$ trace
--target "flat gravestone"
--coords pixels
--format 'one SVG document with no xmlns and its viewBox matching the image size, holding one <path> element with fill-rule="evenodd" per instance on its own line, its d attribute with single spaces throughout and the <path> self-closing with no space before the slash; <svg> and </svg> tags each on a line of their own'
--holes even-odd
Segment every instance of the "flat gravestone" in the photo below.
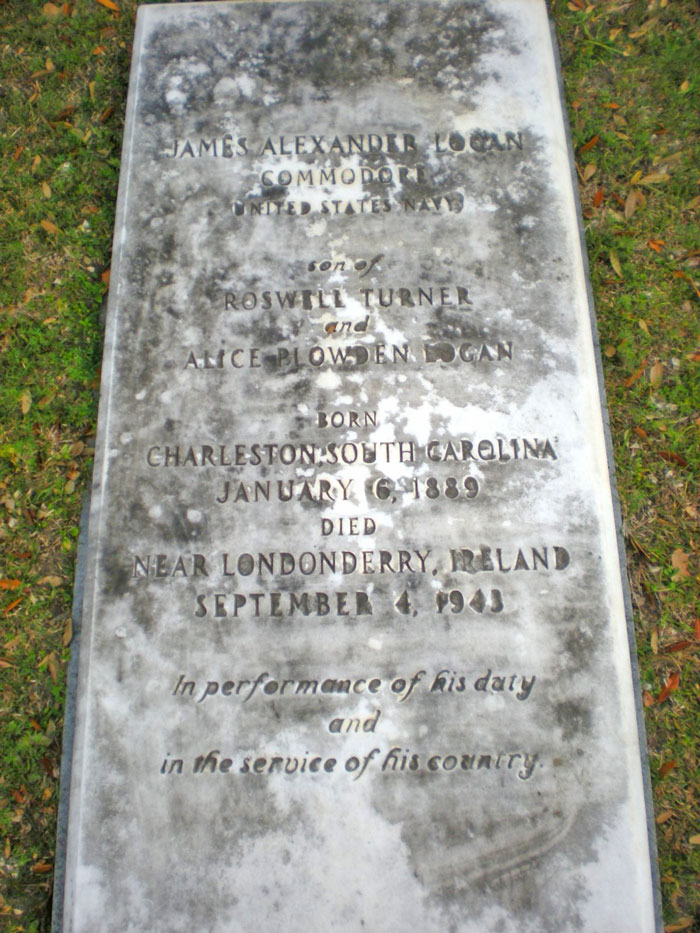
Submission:
<svg viewBox="0 0 700 933">
<path fill-rule="evenodd" d="M 72 777 L 63 926 L 64 931 L 310 930 L 650 931 L 656 923 L 639 732 L 589 301 L 555 61 L 544 4 L 536 0 L 411 0 L 352 3 L 330 2 L 174 4 L 141 8 L 135 41 L 113 262 L 90 536 Z"/>
</svg>

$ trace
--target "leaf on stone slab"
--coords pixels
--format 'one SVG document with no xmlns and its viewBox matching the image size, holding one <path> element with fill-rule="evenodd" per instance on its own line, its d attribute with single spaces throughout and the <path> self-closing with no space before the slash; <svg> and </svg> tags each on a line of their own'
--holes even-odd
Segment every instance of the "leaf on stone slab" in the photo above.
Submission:
<svg viewBox="0 0 700 933">
<path fill-rule="evenodd" d="M 664 369 L 664 364 L 658 361 L 652 365 L 649 375 L 649 382 L 653 388 L 658 388 L 661 384 L 663 379 Z"/>
<path fill-rule="evenodd" d="M 673 578 L 674 581 L 678 581 L 682 578 L 689 578 L 691 575 L 689 569 L 689 555 L 681 549 L 675 549 L 672 555 L 671 562 L 673 567 L 677 571 Z"/>
</svg>

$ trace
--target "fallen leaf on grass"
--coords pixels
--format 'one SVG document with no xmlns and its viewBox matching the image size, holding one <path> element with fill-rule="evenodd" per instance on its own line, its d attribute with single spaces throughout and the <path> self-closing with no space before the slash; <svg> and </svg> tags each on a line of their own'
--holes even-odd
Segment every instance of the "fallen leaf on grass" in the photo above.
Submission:
<svg viewBox="0 0 700 933">
<path fill-rule="evenodd" d="M 24 147 L 25 146 L 21 145 L 17 147 L 13 153 L 12 157 L 13 161 L 17 162 L 20 156 L 23 151 Z"/>
<path fill-rule="evenodd" d="M 656 654 L 658 653 L 658 629 L 654 628 L 651 633 L 650 642 L 651 648 L 653 653 Z"/>
<path fill-rule="evenodd" d="M 93 55 L 97 55 L 96 56 L 104 54 L 106 51 L 106 47 L 102 45 L 98 46 L 96 46 L 93 50 Z"/>
<path fill-rule="evenodd" d="M 62 584 L 62 578 L 56 575 L 46 575 L 37 582 L 40 584 L 45 584 L 55 588 Z"/>
<path fill-rule="evenodd" d="M 21 585 L 21 581 L 16 579 L 0 579 L 0 589 L 9 590 L 13 590 L 17 589 Z"/>
<path fill-rule="evenodd" d="M 597 170 L 597 165 L 594 163 L 588 163 L 585 167 L 582 174 L 583 179 L 584 183 L 590 180 Z"/>
<path fill-rule="evenodd" d="M 610 264 L 617 275 L 622 279 L 623 275 L 621 265 L 617 256 L 614 252 L 610 251 L 609 256 Z"/>
<path fill-rule="evenodd" d="M 629 192 L 624 203 L 624 215 L 626 219 L 630 219 L 636 211 L 637 207 L 641 202 L 639 198 L 639 193 L 634 189 Z"/>
<path fill-rule="evenodd" d="M 658 454 L 660 458 L 667 462 L 672 462 L 684 467 L 688 466 L 687 460 L 681 455 L 669 450 L 659 450 Z"/>
<path fill-rule="evenodd" d="M 31 866 L 31 870 L 36 873 L 46 873 L 51 871 L 53 867 L 52 865 L 44 860 L 42 860 Z"/>
<path fill-rule="evenodd" d="M 695 618 L 694 623 L 694 630 L 696 639 L 700 641 L 700 616 Z"/>
<path fill-rule="evenodd" d="M 700 845 L 700 833 L 699 835 L 695 835 L 690 837 L 688 841 L 690 845 Z"/>
<path fill-rule="evenodd" d="M 104 124 L 109 118 L 113 112 L 114 107 L 110 105 L 102 111 L 102 112 L 99 116 L 99 121 Z"/>
<path fill-rule="evenodd" d="M 60 15 L 61 11 L 59 7 L 53 3 L 47 1 L 42 8 L 42 12 L 46 17 L 54 18 Z"/>
<path fill-rule="evenodd" d="M 612 345 L 605 345 L 604 352 L 606 357 L 612 359 L 616 354 L 616 348 Z"/>
<path fill-rule="evenodd" d="M 644 707 L 651 707 L 654 703 L 654 699 L 652 695 L 649 691 L 644 691 L 643 696 L 643 703 Z"/>
<path fill-rule="evenodd" d="M 642 428 L 638 426 L 634 426 L 633 429 L 636 434 L 642 439 L 646 439 L 648 436 L 647 432 Z"/>
<path fill-rule="evenodd" d="M 687 640 L 682 640 L 684 641 L 679 641 L 667 646 L 662 647 L 662 653 L 666 654 L 668 653 L 672 653 L 684 650 L 688 648 L 695 647 L 694 642 Z"/>
<path fill-rule="evenodd" d="M 624 382 L 625 387 L 629 388 L 640 378 L 644 371 L 646 364 L 646 359 L 638 369 L 633 372 Z"/>
<path fill-rule="evenodd" d="M 655 820 L 656 824 L 660 825 L 666 822 L 671 819 L 675 815 L 673 810 L 666 810 L 657 816 Z"/>
<path fill-rule="evenodd" d="M 40 223 L 41 227 L 49 234 L 57 234 L 59 231 L 58 227 L 52 222 L 44 219 Z"/>
<path fill-rule="evenodd" d="M 681 931 L 685 931 L 692 927 L 694 923 L 694 918 L 684 917 L 670 924 L 667 924 L 664 928 L 665 933 L 681 933 Z"/>
<path fill-rule="evenodd" d="M 662 765 L 659 771 L 659 777 L 663 778 L 675 768 L 677 764 L 676 760 L 671 760 Z"/>
<path fill-rule="evenodd" d="M 69 618 L 64 629 L 62 639 L 62 643 L 64 647 L 68 647 L 73 637 L 72 620 L 73 619 Z"/>
<path fill-rule="evenodd" d="M 680 676 L 676 673 L 672 673 L 668 678 L 665 685 L 660 692 L 655 701 L 660 704 L 667 699 L 671 692 L 675 692 L 680 686 Z"/>
<path fill-rule="evenodd" d="M 117 4 L 112 0 L 97 0 L 95 1 L 110 10 L 117 12 L 119 12 L 119 8 Z"/>
<path fill-rule="evenodd" d="M 26 390 L 21 393 L 19 401 L 20 401 L 20 407 L 23 415 L 26 415 L 31 407 L 32 403 L 32 397 L 29 391 Z"/>
<path fill-rule="evenodd" d="M 3 615 L 7 615 L 11 612 L 17 607 L 24 597 L 22 595 L 13 601 L 3 608 Z"/>
<path fill-rule="evenodd" d="M 588 151 L 594 147 L 598 142 L 600 137 L 596 133 L 590 140 L 581 147 L 580 152 L 584 153 Z"/>
<path fill-rule="evenodd" d="M 42 192 L 45 198 L 50 198 L 52 193 L 50 187 L 47 182 L 42 182 Z"/>
<path fill-rule="evenodd" d="M 598 207 L 602 204 L 604 197 L 604 191 L 602 188 L 597 190 L 595 194 L 593 199 L 593 203 L 594 207 Z"/>
<path fill-rule="evenodd" d="M 666 173 L 655 172 L 645 176 L 640 179 L 640 184 L 655 184 L 664 183 L 670 180 L 670 175 Z"/>
<path fill-rule="evenodd" d="M 640 327 L 648 336 L 650 335 L 649 328 L 647 323 L 644 319 L 640 319 L 639 318 L 638 323 Z"/>
<path fill-rule="evenodd" d="M 677 572 L 672 579 L 677 582 L 682 578 L 690 578 L 689 564 L 689 555 L 680 549 L 677 549 L 673 552 L 671 560 L 672 565 L 676 570 Z"/>
<path fill-rule="evenodd" d="M 658 361 L 652 365 L 649 375 L 649 381 L 652 387 L 655 388 L 659 387 L 662 383 L 664 371 L 664 364 Z"/>
</svg>

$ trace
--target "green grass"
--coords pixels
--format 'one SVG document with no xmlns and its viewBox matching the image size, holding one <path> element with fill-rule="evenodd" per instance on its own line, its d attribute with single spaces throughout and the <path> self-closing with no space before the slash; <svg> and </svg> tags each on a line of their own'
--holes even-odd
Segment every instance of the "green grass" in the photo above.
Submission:
<svg viewBox="0 0 700 933">
<path fill-rule="evenodd" d="M 117 0 L 119 15 L 95 0 L 71 0 L 48 7 L 40 0 L 0 0 L 0 55 L 3 78 L 0 102 L 0 199 L 3 228 L 0 232 L 0 613 L 2 640 L 0 651 L 0 927 L 13 933 L 48 930 L 64 683 L 79 512 L 90 474 L 101 346 L 100 307 L 106 288 L 135 1 Z M 691 0 L 591 4 L 554 0 L 551 8 L 559 36 L 611 415 L 618 481 L 622 501 L 651 759 L 666 929 L 700 932 L 699 747 L 696 706 L 700 695 L 698 524 L 700 384 L 698 377 L 699 200 L 698 121 L 700 71 L 697 67 L 698 15 Z"/>
</svg>

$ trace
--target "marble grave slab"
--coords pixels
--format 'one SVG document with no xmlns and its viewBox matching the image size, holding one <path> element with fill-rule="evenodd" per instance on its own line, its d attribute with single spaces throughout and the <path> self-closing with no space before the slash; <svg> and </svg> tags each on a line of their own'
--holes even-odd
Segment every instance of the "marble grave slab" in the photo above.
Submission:
<svg viewBox="0 0 700 933">
<path fill-rule="evenodd" d="M 392 0 L 307 2 L 156 4 L 140 8 L 133 54 L 114 249 L 88 553 L 62 928 L 67 933 L 268 929 L 290 931 L 651 931 L 657 929 L 640 735 L 590 304 L 559 85 L 545 5 L 537 0 Z"/>
</svg>

